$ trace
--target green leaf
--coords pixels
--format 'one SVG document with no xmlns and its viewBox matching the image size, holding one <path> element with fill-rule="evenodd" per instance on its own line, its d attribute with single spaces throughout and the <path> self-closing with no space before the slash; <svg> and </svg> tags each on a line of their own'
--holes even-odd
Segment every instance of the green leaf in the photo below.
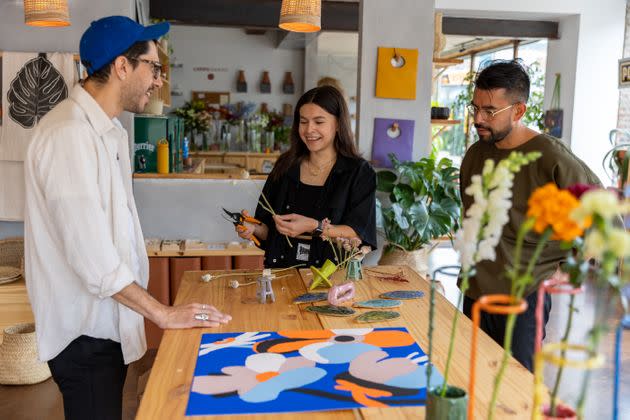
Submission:
<svg viewBox="0 0 630 420">
<path fill-rule="evenodd" d="M 414 191 L 410 185 L 404 184 L 399 184 L 394 187 L 392 192 L 396 202 L 400 203 L 403 208 L 408 208 L 414 203 L 415 199 Z"/>
<path fill-rule="evenodd" d="M 429 221 L 429 214 L 426 206 L 423 201 L 419 201 L 410 206 L 409 213 L 411 218 L 411 222 L 416 231 L 422 237 L 426 229 Z"/>
<path fill-rule="evenodd" d="M 446 197 L 440 200 L 438 204 L 440 208 L 454 220 L 458 220 L 461 211 L 460 204 L 452 198 Z"/>
<path fill-rule="evenodd" d="M 396 181 L 398 177 L 395 173 L 387 170 L 377 171 L 376 177 L 377 175 L 377 190 L 385 192 L 392 192 Z"/>
<path fill-rule="evenodd" d="M 394 213 L 396 222 L 400 228 L 400 229 L 404 230 L 409 228 L 409 222 L 404 213 L 405 213 L 402 207 L 399 203 L 396 203 L 392 204 L 392 209 Z"/>
</svg>

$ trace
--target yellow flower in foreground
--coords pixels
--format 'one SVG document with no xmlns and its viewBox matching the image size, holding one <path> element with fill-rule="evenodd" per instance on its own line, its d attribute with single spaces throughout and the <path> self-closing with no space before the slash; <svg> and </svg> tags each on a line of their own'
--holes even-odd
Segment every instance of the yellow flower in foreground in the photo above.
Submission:
<svg viewBox="0 0 630 420">
<path fill-rule="evenodd" d="M 580 203 L 568 190 L 559 190 L 554 183 L 550 183 L 538 188 L 533 192 L 528 201 L 528 209 L 527 216 L 535 219 L 534 231 L 541 234 L 548 228 L 551 227 L 553 231 L 551 238 L 553 240 L 571 241 L 582 235 L 585 228 L 589 227 L 591 223 L 590 217 L 581 224 L 576 223 L 570 216 L 574 209 L 578 207 Z"/>
<path fill-rule="evenodd" d="M 588 191 L 581 196 L 579 207 L 572 213 L 572 218 L 577 221 L 585 220 L 596 214 L 606 220 L 611 220 L 619 215 L 625 214 L 630 212 L 630 205 L 624 201 L 620 201 L 614 192 L 607 190 L 596 190 Z"/>
</svg>

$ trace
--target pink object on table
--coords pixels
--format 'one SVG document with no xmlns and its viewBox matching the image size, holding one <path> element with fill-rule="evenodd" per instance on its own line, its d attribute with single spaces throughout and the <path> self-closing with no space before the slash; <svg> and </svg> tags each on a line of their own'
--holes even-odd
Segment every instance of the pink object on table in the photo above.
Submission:
<svg viewBox="0 0 630 420">
<path fill-rule="evenodd" d="M 343 284 L 334 286 L 329 290 L 328 295 L 328 302 L 332 305 L 337 306 L 354 298 L 355 292 L 355 287 L 353 282 L 348 282 Z"/>
</svg>

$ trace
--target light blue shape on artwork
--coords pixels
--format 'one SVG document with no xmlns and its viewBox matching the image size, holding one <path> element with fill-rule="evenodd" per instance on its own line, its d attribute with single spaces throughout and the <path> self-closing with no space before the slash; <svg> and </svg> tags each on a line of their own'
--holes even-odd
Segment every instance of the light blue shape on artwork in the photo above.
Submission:
<svg viewBox="0 0 630 420">
<path fill-rule="evenodd" d="M 332 364 L 349 363 L 361 354 L 371 351 L 377 351 L 381 349 L 379 347 L 363 343 L 350 343 L 346 344 L 335 344 L 331 346 L 320 349 L 318 353 L 320 356 L 328 360 L 327 364 Z"/>
<path fill-rule="evenodd" d="M 386 385 L 404 388 L 419 389 L 426 388 L 426 370 L 428 366 L 428 363 L 421 365 L 414 371 L 408 374 L 393 378 L 386 382 Z M 431 382 L 432 386 L 443 383 L 443 378 L 434 365 L 431 374 Z"/>
<path fill-rule="evenodd" d="M 320 379 L 326 375 L 326 370 L 315 367 L 305 367 L 286 371 L 264 382 L 258 384 L 254 388 L 240 396 L 242 400 L 251 403 L 258 403 L 272 401 L 278 398 L 279 394 L 283 391 L 304 386 L 314 382 Z"/>
</svg>

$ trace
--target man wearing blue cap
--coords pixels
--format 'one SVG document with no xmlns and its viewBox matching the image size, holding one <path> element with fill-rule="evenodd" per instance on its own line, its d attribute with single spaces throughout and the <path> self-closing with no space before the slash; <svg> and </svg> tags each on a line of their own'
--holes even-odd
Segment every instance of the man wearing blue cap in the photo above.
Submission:
<svg viewBox="0 0 630 420">
<path fill-rule="evenodd" d="M 143 316 L 163 328 L 215 327 L 232 319 L 210 305 L 197 303 L 169 307 L 161 304 L 147 293 L 148 261 L 131 186 L 131 167 L 127 134 L 116 117 L 123 111 L 142 112 L 154 91 L 162 86 L 161 69 L 154 40 L 168 32 L 169 23 L 145 27 L 124 16 L 112 16 L 93 22 L 80 39 L 80 56 L 88 74 L 87 79 L 41 120 L 34 133 L 25 162 L 26 201 L 25 212 L 25 263 L 27 287 L 35 318 L 40 359 L 47 362 L 63 396 L 66 419 L 117 419 L 122 415 L 122 392 L 128 364 L 140 358 L 146 350 Z"/>
</svg>

